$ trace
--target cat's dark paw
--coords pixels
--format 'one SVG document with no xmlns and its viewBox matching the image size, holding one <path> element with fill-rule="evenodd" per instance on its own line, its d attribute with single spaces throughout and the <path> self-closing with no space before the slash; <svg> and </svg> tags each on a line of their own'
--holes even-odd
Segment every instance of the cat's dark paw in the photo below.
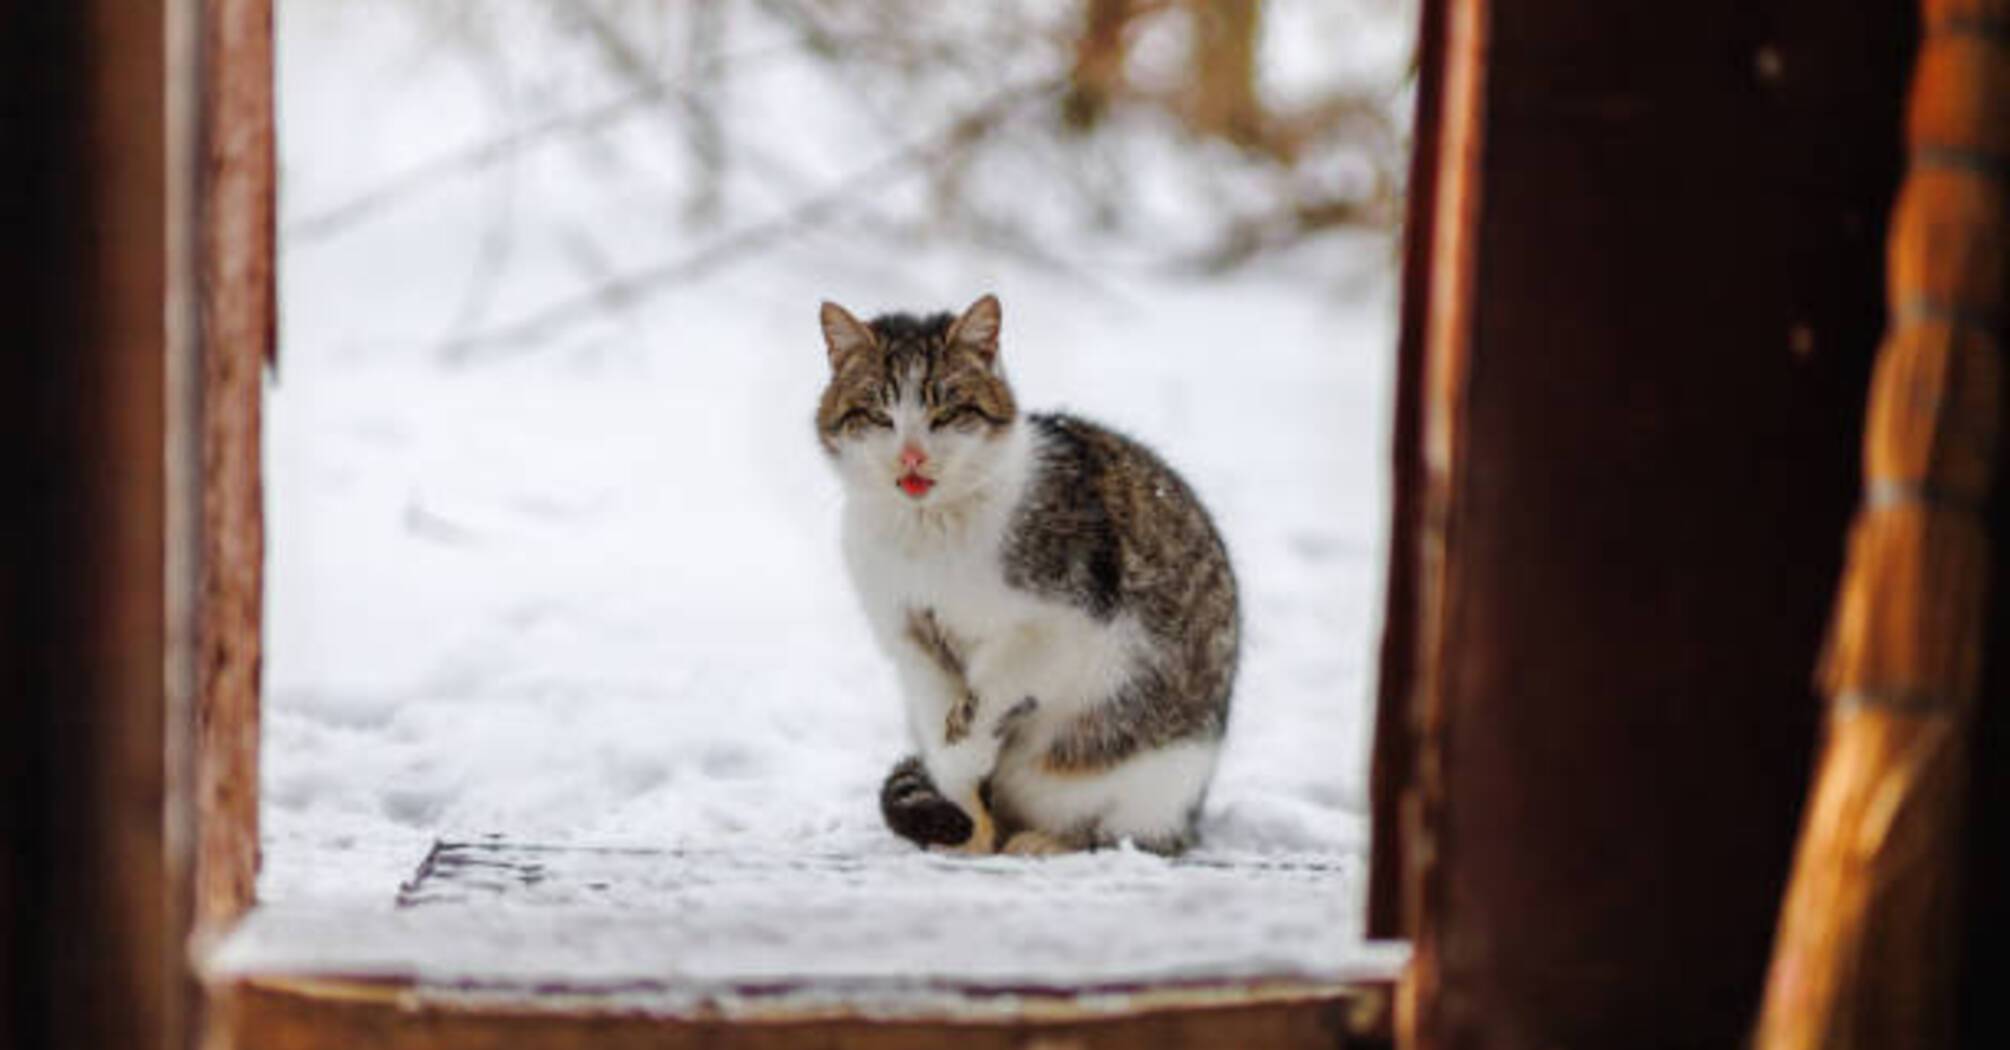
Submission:
<svg viewBox="0 0 2010 1050">
<path fill-rule="evenodd" d="M 975 829 L 973 821 L 961 808 L 940 794 L 918 758 L 910 756 L 896 765 L 883 784 L 880 801 L 883 819 L 890 830 L 920 846 L 955 845 L 968 841 Z"/>
<path fill-rule="evenodd" d="M 937 795 L 885 811 L 888 827 L 897 834 L 921 846 L 958 845 L 968 841 L 974 831 L 974 823 L 956 804 Z"/>
</svg>

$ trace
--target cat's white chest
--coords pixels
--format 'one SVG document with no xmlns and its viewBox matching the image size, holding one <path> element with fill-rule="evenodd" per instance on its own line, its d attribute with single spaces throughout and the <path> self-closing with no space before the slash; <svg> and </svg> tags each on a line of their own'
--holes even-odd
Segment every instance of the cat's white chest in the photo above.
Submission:
<svg viewBox="0 0 2010 1050">
<path fill-rule="evenodd" d="M 930 610 L 952 635 L 977 646 L 1029 613 L 1027 600 L 1005 584 L 999 554 L 1002 529 L 977 527 L 954 537 L 935 535 L 907 536 L 860 515 L 846 519 L 845 558 L 855 587 L 883 644 L 891 644 L 903 634 L 909 612 Z"/>
<path fill-rule="evenodd" d="M 1105 699 L 1131 675 L 1140 646 L 1136 625 L 1128 616 L 1102 622 L 1076 608 L 1011 587 L 1005 581 L 1001 556 L 1004 529 L 976 530 L 955 542 L 906 544 L 892 539 L 869 520 L 847 522 L 845 543 L 848 567 L 881 646 L 898 662 L 918 658 L 908 631 L 909 615 L 926 611 L 957 644 L 969 685 L 986 704 L 1013 704 L 1026 697 L 1037 700 L 1037 713 L 1028 728 L 1056 725 L 1069 714 Z M 937 696 L 908 697 L 925 719 L 947 701 Z"/>
</svg>

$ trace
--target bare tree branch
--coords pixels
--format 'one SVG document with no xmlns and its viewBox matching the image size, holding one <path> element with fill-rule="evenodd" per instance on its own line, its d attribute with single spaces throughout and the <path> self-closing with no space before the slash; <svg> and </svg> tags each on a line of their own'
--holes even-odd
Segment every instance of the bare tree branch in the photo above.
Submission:
<svg viewBox="0 0 2010 1050">
<path fill-rule="evenodd" d="M 542 340 L 614 305 L 628 305 L 715 270 L 745 256 L 820 225 L 849 205 L 850 198 L 902 171 L 929 164 L 961 140 L 989 129 L 1018 112 L 1055 97 L 1064 85 L 1063 79 L 1047 79 L 1004 93 L 936 131 L 831 184 L 783 212 L 741 228 L 696 251 L 611 279 L 581 294 L 557 302 L 516 321 L 448 342 L 440 351 L 449 358 L 466 359 L 484 351 Z"/>
<path fill-rule="evenodd" d="M 1220 274 L 1267 254 L 1296 245 L 1321 232 L 1346 227 L 1370 229 L 1391 227 L 1399 210 L 1397 197 L 1386 185 L 1369 199 L 1318 199 L 1293 202 L 1274 213 L 1233 223 L 1217 245 L 1197 256 L 1174 263 L 1175 272 Z"/>
<path fill-rule="evenodd" d="M 687 135 L 687 148 L 696 165 L 697 184 L 686 206 L 687 217 L 708 221 L 717 219 L 722 205 L 728 158 L 719 102 L 711 93 L 694 90 L 686 93 L 683 101 Z M 701 2 L 688 7 L 684 63 L 687 70 L 702 68 L 714 62 L 722 47 L 724 30 L 723 7 L 718 3 Z"/>
<path fill-rule="evenodd" d="M 282 249 L 332 237 L 457 175 L 478 172 L 548 142 L 589 134 L 617 123 L 637 113 L 683 100 L 689 85 L 659 78 L 644 67 L 640 76 L 629 78 L 635 89 L 598 105 L 543 119 L 417 165 L 349 199 L 286 223 L 281 230 Z M 687 79 L 696 82 L 714 76 L 727 66 L 797 53 L 795 44 L 718 55 L 713 60 L 688 71 Z"/>
<path fill-rule="evenodd" d="M 586 110 L 555 116 L 422 164 L 348 200 L 286 224 L 281 231 L 282 244 L 291 246 L 329 237 L 455 175 L 484 169 L 547 140 L 586 132 L 603 127 L 649 105 L 661 101 L 666 91 L 652 88 L 638 91 Z"/>
<path fill-rule="evenodd" d="M 654 92 L 657 101 L 666 104 L 658 111 L 670 119 L 671 127 L 687 144 L 700 143 L 700 148 L 713 150 L 721 173 L 729 151 L 747 161 L 745 168 L 776 186 L 791 190 L 803 182 L 798 172 L 769 152 L 746 142 L 728 143 L 725 122 L 716 122 L 707 130 L 692 127 L 693 116 L 709 111 L 710 103 L 698 86 L 708 78 L 694 69 L 688 78 L 667 81 L 658 74 L 647 57 L 637 50 L 620 29 L 589 3 L 566 0 L 548 0 L 554 17 L 580 27 L 614 73 L 645 91 Z M 696 156 L 699 179 L 703 179 L 711 158 Z M 702 67 L 714 74 L 725 67 L 724 61 Z"/>
</svg>

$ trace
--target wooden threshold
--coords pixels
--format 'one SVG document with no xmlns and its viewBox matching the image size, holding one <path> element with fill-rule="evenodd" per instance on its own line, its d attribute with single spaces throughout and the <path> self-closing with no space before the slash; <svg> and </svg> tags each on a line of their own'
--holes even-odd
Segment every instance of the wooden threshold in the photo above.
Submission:
<svg viewBox="0 0 2010 1050">
<path fill-rule="evenodd" d="M 1391 987 L 1409 953 L 1402 943 L 1328 940 L 1307 931 L 1345 929 L 1359 862 L 1340 857 L 1209 857 L 1174 862 L 1127 855 L 1042 861 L 942 859 L 913 852 L 730 851 L 525 843 L 495 838 L 437 843 L 391 900 L 281 902 L 254 908 L 204 955 L 212 1050 L 377 1047 L 888 1047 L 954 1044 L 970 1047 L 1372 1047 L 1389 1045 Z"/>
<path fill-rule="evenodd" d="M 1290 982 L 1175 986 L 1041 995 L 975 993 L 964 999 L 945 998 L 935 1011 L 882 1015 L 796 989 L 673 1015 L 622 1007 L 605 995 L 579 995 L 560 986 L 496 993 L 349 978 L 240 976 L 212 986 L 208 1050 L 348 1050 L 355 1047 L 439 1050 L 509 1047 L 761 1050 L 768 1048 L 857 1048 L 875 1050 L 955 1044 L 960 1050 L 1090 1050 L 1094 1048 L 1388 1048 L 1390 985 L 1385 981 L 1340 986 Z"/>
</svg>

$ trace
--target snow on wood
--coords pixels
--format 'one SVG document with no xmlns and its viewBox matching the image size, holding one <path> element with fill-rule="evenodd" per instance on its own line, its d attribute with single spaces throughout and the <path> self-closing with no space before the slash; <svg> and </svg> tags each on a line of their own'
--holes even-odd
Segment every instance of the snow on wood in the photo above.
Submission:
<svg viewBox="0 0 2010 1050">
<path fill-rule="evenodd" d="M 286 904 L 256 910 L 213 962 L 214 975 L 330 975 L 407 982 L 430 992 L 491 997 L 541 989 L 627 1006 L 675 1012 L 782 996 L 896 1012 L 937 1008 L 947 999 L 982 1000 L 1010 1012 L 1026 997 L 1123 995 L 1151 986 L 1288 984 L 1325 987 L 1391 978 L 1404 955 L 1398 946 L 1352 942 L 1332 931 L 1358 926 L 1361 861 L 1350 857 L 1257 855 L 1174 861 L 1126 850 L 1048 859 L 943 857 L 905 849 L 866 853 L 555 847 L 490 840 L 438 844 L 400 893 L 394 910 Z"/>
</svg>

